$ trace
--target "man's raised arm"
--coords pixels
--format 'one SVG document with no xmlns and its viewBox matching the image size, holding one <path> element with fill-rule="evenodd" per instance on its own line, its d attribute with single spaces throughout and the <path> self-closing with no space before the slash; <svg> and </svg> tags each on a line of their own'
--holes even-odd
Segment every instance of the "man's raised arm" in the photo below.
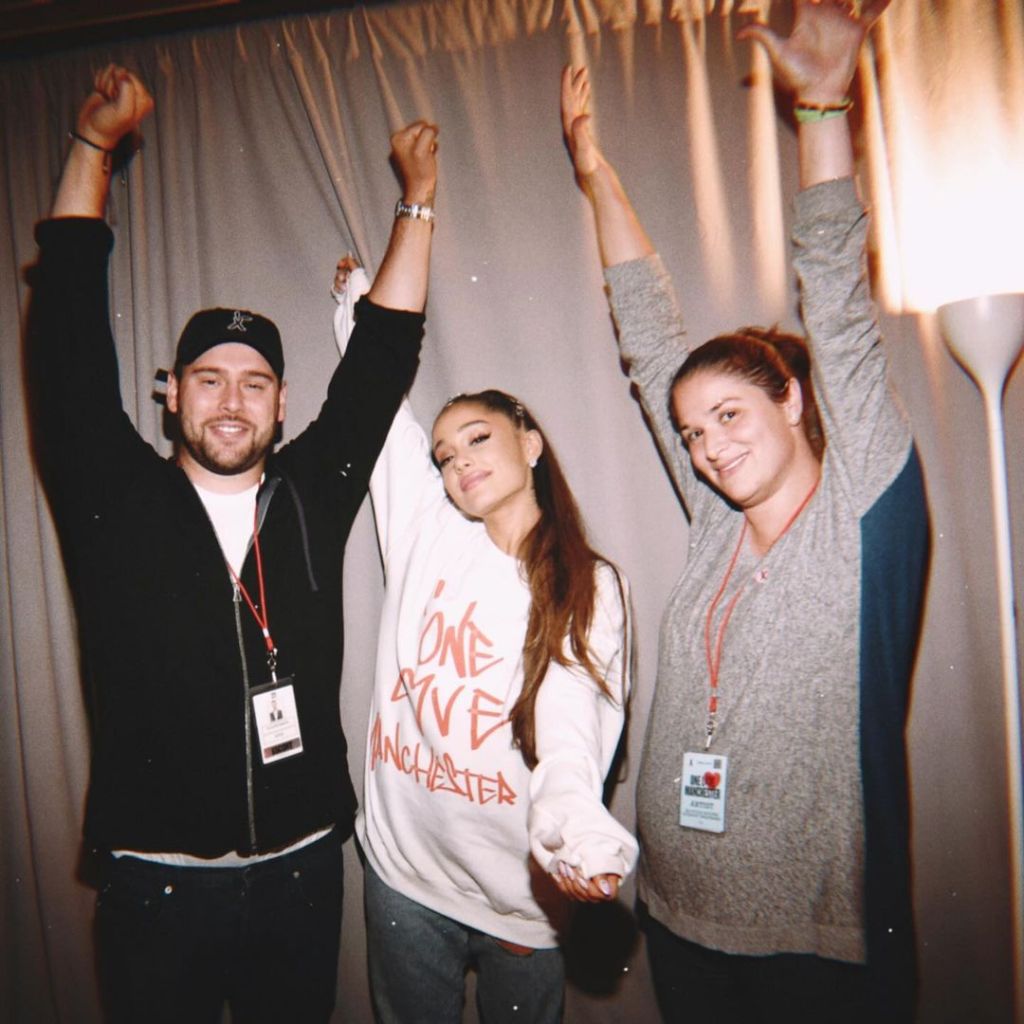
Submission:
<svg viewBox="0 0 1024 1024">
<path fill-rule="evenodd" d="M 368 297 L 375 304 L 386 308 L 417 312 L 425 310 L 434 212 L 433 207 L 437 177 L 436 155 L 438 130 L 436 126 L 418 120 L 391 136 L 392 158 L 402 182 L 403 191 L 387 250 Z"/>
<path fill-rule="evenodd" d="M 153 109 L 153 100 L 137 76 L 123 67 L 109 65 L 96 75 L 93 90 L 80 108 L 70 148 L 51 213 L 52 217 L 86 217 L 103 218 L 110 185 L 112 157 L 114 151 L 124 136 L 137 130 L 141 122 Z"/>
</svg>

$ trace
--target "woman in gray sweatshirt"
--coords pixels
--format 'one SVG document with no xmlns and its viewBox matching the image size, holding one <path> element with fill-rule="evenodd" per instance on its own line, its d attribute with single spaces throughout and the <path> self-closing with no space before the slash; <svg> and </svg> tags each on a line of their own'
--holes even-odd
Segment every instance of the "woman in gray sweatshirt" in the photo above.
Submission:
<svg viewBox="0 0 1024 1024">
<path fill-rule="evenodd" d="M 653 977 L 664 1019 L 724 1022 L 909 1020 L 914 1010 L 915 972 L 908 855 L 908 805 L 904 728 L 928 557 L 927 512 L 920 467 L 905 416 L 887 386 L 886 363 L 864 265 L 867 218 L 854 187 L 848 92 L 863 39 L 889 0 L 866 1 L 859 12 L 839 0 L 797 0 L 793 32 L 784 40 L 761 26 L 740 33 L 766 47 L 779 85 L 795 94 L 801 181 L 792 236 L 811 366 L 801 340 L 747 327 L 691 350 L 667 276 L 614 171 L 596 145 L 588 116 L 589 81 L 585 69 L 565 69 L 562 91 L 563 123 L 578 182 L 592 205 L 621 351 L 691 522 L 688 559 L 663 617 L 657 682 L 639 779 L 640 896 Z"/>
</svg>

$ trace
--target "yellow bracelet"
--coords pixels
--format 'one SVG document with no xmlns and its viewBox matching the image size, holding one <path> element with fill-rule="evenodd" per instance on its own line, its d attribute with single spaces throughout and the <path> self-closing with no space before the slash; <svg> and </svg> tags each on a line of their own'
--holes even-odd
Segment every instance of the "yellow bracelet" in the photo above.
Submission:
<svg viewBox="0 0 1024 1024">
<path fill-rule="evenodd" d="M 826 104 L 822 105 L 796 102 L 794 106 L 794 117 L 800 123 L 813 123 L 845 115 L 854 105 L 852 99 L 848 98 L 841 103 L 832 105 Z"/>
</svg>

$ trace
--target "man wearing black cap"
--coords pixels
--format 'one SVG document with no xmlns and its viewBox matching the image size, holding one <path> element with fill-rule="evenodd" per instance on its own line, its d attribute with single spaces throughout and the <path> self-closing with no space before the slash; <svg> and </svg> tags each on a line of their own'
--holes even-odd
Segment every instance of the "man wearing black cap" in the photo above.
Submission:
<svg viewBox="0 0 1024 1024">
<path fill-rule="evenodd" d="M 50 220 L 40 223 L 27 340 L 38 461 L 59 532 L 77 613 L 93 732 L 85 837 L 103 863 L 96 919 L 101 984 L 108 1018 L 117 1021 L 219 1021 L 226 1000 L 234 1021 L 327 1021 L 334 1004 L 342 893 L 341 842 L 350 835 L 355 804 L 337 708 L 341 660 L 341 565 L 344 543 L 394 413 L 414 374 L 422 329 L 436 177 L 436 128 L 419 122 L 392 137 L 392 156 L 405 186 L 387 253 L 318 418 L 296 439 L 274 453 L 273 440 L 285 413 L 284 359 L 279 331 L 269 319 L 244 309 L 207 309 L 192 317 L 181 336 L 166 398 L 178 432 L 173 460 L 164 460 L 139 437 L 121 407 L 116 357 L 107 310 L 107 258 L 114 238 L 103 219 L 109 186 L 111 150 L 152 110 L 152 100 L 135 75 L 114 66 L 101 73 L 79 116 Z"/>
<path fill-rule="evenodd" d="M 283 354 L 279 332 L 271 320 L 249 311 L 218 308 L 199 311 L 191 317 L 179 340 L 173 372 L 168 381 L 167 409 L 178 416 L 178 462 L 196 486 L 219 492 L 228 486 L 233 492 L 243 479 L 252 485 L 258 483 L 268 451 L 272 446 L 278 424 L 284 421 L 286 392 Z M 234 391 L 229 390 L 234 380 L 238 386 Z"/>
</svg>

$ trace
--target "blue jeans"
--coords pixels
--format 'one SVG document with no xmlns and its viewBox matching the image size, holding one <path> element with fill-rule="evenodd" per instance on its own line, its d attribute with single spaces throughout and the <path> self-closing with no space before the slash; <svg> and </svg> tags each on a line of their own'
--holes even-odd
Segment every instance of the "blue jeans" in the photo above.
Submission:
<svg viewBox="0 0 1024 1024">
<path fill-rule="evenodd" d="M 365 874 L 365 898 L 369 969 L 374 1011 L 378 1024 L 458 1024 L 462 1019 L 466 971 L 477 970 L 477 1004 L 482 1024 L 559 1024 L 564 994 L 564 964 L 560 948 L 537 949 L 523 956 L 510 952 L 494 938 L 433 911 L 387 887 L 367 863 Z"/>
<path fill-rule="evenodd" d="M 343 880 L 341 842 L 336 831 L 293 853 L 245 867 L 173 867 L 128 856 L 108 859 L 96 901 L 97 960 L 107 1021 L 155 1024 L 219 1024 L 224 1003 L 230 1004 L 232 1024 L 325 1024 L 334 1008 L 339 946 Z"/>
<path fill-rule="evenodd" d="M 689 1024 L 702 1021 L 717 1024 L 824 1024 L 880 1024 L 881 1018 L 867 1008 L 867 969 L 862 965 L 831 960 L 807 954 L 779 954 L 764 956 L 735 955 L 715 950 L 682 939 L 654 919 L 640 905 L 640 918 L 660 1012 L 665 1024 Z"/>
</svg>

